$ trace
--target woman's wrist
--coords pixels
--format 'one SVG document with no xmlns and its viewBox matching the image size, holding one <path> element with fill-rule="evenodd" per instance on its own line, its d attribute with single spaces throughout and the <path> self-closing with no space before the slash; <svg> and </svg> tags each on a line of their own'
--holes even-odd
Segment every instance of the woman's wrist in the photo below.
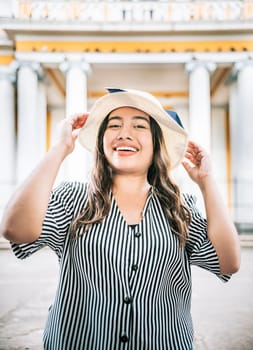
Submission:
<svg viewBox="0 0 253 350">
<path fill-rule="evenodd" d="M 50 152 L 56 154 L 62 162 L 72 151 L 72 148 L 71 148 L 67 145 L 66 144 L 61 142 L 57 142 L 51 147 Z"/>
<path fill-rule="evenodd" d="M 209 174 L 204 176 L 199 180 L 198 184 L 200 189 L 203 194 L 208 192 L 208 191 L 213 189 L 217 187 L 216 184 L 216 182 L 214 176 L 211 174 Z"/>
</svg>

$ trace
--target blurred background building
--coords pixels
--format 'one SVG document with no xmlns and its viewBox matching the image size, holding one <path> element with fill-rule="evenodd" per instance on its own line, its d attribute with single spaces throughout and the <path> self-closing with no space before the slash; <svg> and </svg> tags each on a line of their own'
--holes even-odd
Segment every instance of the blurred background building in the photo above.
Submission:
<svg viewBox="0 0 253 350">
<path fill-rule="evenodd" d="M 89 110 L 94 101 L 105 93 L 105 86 L 142 89 L 153 93 L 165 107 L 177 111 L 192 139 L 200 143 L 211 153 L 214 171 L 223 196 L 241 232 L 253 232 L 253 16 L 253 0 L 212 1 L 181 1 L 159 0 L 155 1 L 105 0 L 81 1 L 39 0 L 0 0 L 0 212 L 0 216 L 9 196 L 37 163 L 56 138 L 57 125 L 61 119 L 74 113 Z M 78 144 L 75 152 L 65 161 L 56 182 L 64 180 L 83 180 L 87 179 L 92 159 Z M 183 169 L 178 169 L 175 175 L 184 190 L 198 194 L 198 190 L 186 178 Z"/>
</svg>

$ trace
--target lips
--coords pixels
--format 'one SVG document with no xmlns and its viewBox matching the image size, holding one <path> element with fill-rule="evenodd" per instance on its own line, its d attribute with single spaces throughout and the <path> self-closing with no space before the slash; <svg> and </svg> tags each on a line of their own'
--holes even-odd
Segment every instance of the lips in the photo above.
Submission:
<svg viewBox="0 0 253 350">
<path fill-rule="evenodd" d="M 118 156 L 123 157 L 136 155 L 139 150 L 138 148 L 132 145 L 127 144 L 117 143 L 118 144 L 114 144 L 113 149 L 117 154 Z"/>
</svg>

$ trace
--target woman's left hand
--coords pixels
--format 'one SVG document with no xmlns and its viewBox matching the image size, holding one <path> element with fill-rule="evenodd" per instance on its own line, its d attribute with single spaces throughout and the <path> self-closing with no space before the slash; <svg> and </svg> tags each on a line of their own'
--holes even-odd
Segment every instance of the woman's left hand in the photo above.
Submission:
<svg viewBox="0 0 253 350">
<path fill-rule="evenodd" d="M 206 179 L 210 176 L 212 172 L 211 169 L 211 163 L 210 158 L 207 152 L 200 146 L 196 143 L 192 141 L 189 141 L 185 156 L 186 160 L 182 162 L 182 164 L 186 170 L 192 180 L 195 182 L 200 186 L 204 183 Z"/>
<path fill-rule="evenodd" d="M 62 149 L 66 149 L 66 153 L 67 155 L 73 151 L 75 146 L 75 142 L 78 136 L 80 129 L 84 126 L 89 115 L 87 112 L 83 112 L 85 113 L 81 113 L 73 115 L 67 118 L 62 119 L 61 124 L 60 122 L 59 128 L 58 143 L 59 141 L 62 145 Z"/>
</svg>

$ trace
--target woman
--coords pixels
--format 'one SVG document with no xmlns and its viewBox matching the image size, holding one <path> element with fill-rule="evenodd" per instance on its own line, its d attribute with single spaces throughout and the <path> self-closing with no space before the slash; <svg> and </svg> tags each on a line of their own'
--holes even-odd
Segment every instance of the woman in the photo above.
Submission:
<svg viewBox="0 0 253 350">
<path fill-rule="evenodd" d="M 194 264 L 209 270 L 225 281 L 240 268 L 240 251 L 237 233 L 219 194 L 211 171 L 209 157 L 203 149 L 193 142 L 188 142 L 186 131 L 173 118 L 178 116 L 172 112 L 168 115 L 157 100 L 149 94 L 134 90 L 110 89 L 108 94 L 99 99 L 88 114 L 79 115 L 66 120 L 62 124 L 60 138 L 9 202 L 2 222 L 1 231 L 12 243 L 13 250 L 19 258 L 25 258 L 47 244 L 55 251 L 60 261 L 60 279 L 54 302 L 50 310 L 44 334 L 44 348 L 52 350 L 85 349 L 150 349 L 191 350 L 193 345 L 193 330 L 190 312 L 191 298 L 191 277 L 190 266 Z M 88 150 L 95 150 L 95 161 L 90 184 L 66 182 L 52 191 L 56 175 L 63 160 L 73 151 L 80 128 L 79 139 Z M 193 197 L 181 194 L 179 189 L 170 176 L 171 169 L 180 164 L 185 156 L 183 165 L 191 178 L 200 187 L 205 204 L 207 220 L 203 218 L 195 205 Z"/>
</svg>

